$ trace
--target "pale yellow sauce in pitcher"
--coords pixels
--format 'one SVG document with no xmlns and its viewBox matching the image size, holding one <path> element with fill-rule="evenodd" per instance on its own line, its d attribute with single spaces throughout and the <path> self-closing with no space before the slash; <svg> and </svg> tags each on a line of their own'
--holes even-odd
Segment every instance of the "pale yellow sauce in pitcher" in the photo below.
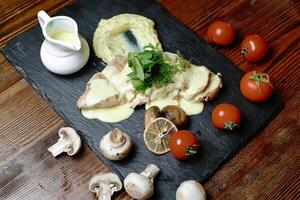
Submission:
<svg viewBox="0 0 300 200">
<path fill-rule="evenodd" d="M 74 34 L 75 33 L 67 32 L 57 32 L 53 34 L 50 37 L 55 40 L 57 40 L 68 43 L 69 44 L 73 44 L 75 42 L 76 38 Z"/>
</svg>

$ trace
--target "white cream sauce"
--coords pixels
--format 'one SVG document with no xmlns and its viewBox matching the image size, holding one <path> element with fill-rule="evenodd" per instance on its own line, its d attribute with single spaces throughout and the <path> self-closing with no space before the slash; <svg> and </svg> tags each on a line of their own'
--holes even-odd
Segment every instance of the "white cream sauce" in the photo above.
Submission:
<svg viewBox="0 0 300 200">
<path fill-rule="evenodd" d="M 131 108 L 129 104 L 124 104 L 122 105 L 114 106 L 105 108 L 87 109 L 82 109 L 82 115 L 87 118 L 90 119 L 98 119 L 104 122 L 115 123 L 115 122 L 119 122 L 128 118 L 133 114 L 134 110 L 135 109 Z"/>
<path fill-rule="evenodd" d="M 169 96 L 165 97 L 167 98 L 158 99 L 154 101 L 150 102 L 152 103 L 147 103 L 146 102 L 145 107 L 146 111 L 149 107 L 153 106 L 156 106 L 160 108 L 161 109 L 168 105 L 174 105 L 179 106 L 179 104 L 178 100 L 174 99 L 173 99 Z"/>
<path fill-rule="evenodd" d="M 187 115 L 194 115 L 199 114 L 203 111 L 204 107 L 204 103 L 202 102 L 196 102 L 188 101 L 183 98 L 182 97 L 179 101 L 180 107 L 185 111 Z"/>
</svg>

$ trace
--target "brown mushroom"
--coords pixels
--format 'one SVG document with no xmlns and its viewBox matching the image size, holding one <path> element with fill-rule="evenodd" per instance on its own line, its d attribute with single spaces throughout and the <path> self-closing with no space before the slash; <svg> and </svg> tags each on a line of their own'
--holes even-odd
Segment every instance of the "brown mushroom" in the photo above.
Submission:
<svg viewBox="0 0 300 200">
<path fill-rule="evenodd" d="M 164 107 L 161 112 L 162 116 L 163 117 L 170 120 L 171 121 L 179 128 L 181 128 L 185 127 L 188 123 L 188 118 L 185 111 L 181 108 L 177 106 L 173 105 L 169 105 L 165 107 Z"/>
<path fill-rule="evenodd" d="M 155 106 L 151 106 L 151 107 L 147 109 L 145 113 L 145 118 L 144 116 L 145 120 L 145 127 L 151 122 L 157 118 L 161 116 L 160 110 L 159 107 Z"/>
</svg>

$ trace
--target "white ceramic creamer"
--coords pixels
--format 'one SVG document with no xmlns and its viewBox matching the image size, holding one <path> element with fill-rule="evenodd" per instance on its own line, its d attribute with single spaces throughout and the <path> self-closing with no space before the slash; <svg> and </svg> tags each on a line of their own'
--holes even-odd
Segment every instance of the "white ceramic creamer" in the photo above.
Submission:
<svg viewBox="0 0 300 200">
<path fill-rule="evenodd" d="M 37 16 L 40 25 L 45 39 L 41 47 L 40 53 L 41 59 L 46 68 L 50 71 L 57 74 L 64 75 L 71 74 L 81 69 L 86 63 L 89 57 L 90 50 L 88 45 L 86 41 L 83 37 L 79 35 L 78 30 L 77 23 L 71 18 L 66 16 L 62 16 L 50 17 L 47 13 L 43 11 L 39 11 Z"/>
</svg>

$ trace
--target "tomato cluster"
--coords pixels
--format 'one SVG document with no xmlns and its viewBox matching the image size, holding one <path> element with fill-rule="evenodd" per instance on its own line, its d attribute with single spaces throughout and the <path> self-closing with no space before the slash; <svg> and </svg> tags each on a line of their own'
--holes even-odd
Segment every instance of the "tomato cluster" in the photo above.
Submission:
<svg viewBox="0 0 300 200">
<path fill-rule="evenodd" d="M 210 25 L 208 29 L 207 34 L 208 41 L 214 44 L 225 46 L 232 44 L 235 38 L 236 33 L 234 27 L 230 24 L 226 22 L 222 21 L 216 21 Z M 248 35 L 242 42 L 241 47 L 241 51 L 245 58 L 250 62 L 254 62 L 259 61 L 263 59 L 267 53 L 268 49 L 268 45 L 267 44 L 259 35 L 255 34 L 251 35 Z"/>
<path fill-rule="evenodd" d="M 255 71 L 250 71 L 243 76 L 240 82 L 240 91 L 245 98 L 253 102 L 262 102 L 268 99 L 274 90 L 267 74 Z M 186 159 L 195 154 L 200 146 L 196 136 L 192 131 L 186 130 L 180 130 L 171 135 L 169 146 L 171 152 L 174 157 L 180 160 Z M 216 128 L 223 130 L 233 130 L 239 127 L 241 119 L 241 114 L 239 108 L 232 104 L 226 103 L 221 103 L 215 107 L 212 113 L 212 122 Z M 261 60 L 266 56 L 268 49 L 267 43 L 257 34 L 249 35 L 241 42 L 241 52 L 248 62 L 256 62 Z M 233 43 L 236 33 L 235 29 L 231 24 L 221 21 L 216 21 L 209 26 L 207 33 L 207 37 L 210 42 L 217 45 L 227 46 Z"/>
<path fill-rule="evenodd" d="M 240 82 L 240 90 L 242 95 L 247 99 L 251 101 L 256 103 L 266 101 L 271 95 L 273 91 L 273 87 L 271 83 L 267 74 L 255 71 L 250 71 L 243 76 Z M 219 129 L 223 129 L 232 130 L 238 127 L 241 119 L 240 113 L 239 109 L 235 106 L 231 104 L 226 103 L 222 103 L 215 107 L 212 113 L 212 121 L 215 127 Z M 257 34 L 256 34 L 246 36 L 241 44 L 241 52 L 248 62 L 256 62 L 262 60 L 266 55 L 268 51 L 268 46 L 266 42 Z M 232 44 L 235 38 L 236 33 L 234 27 L 230 24 L 226 22 L 222 21 L 216 21 L 210 25 L 208 29 L 207 34 L 208 41 L 214 44 L 225 46 Z"/>
</svg>

